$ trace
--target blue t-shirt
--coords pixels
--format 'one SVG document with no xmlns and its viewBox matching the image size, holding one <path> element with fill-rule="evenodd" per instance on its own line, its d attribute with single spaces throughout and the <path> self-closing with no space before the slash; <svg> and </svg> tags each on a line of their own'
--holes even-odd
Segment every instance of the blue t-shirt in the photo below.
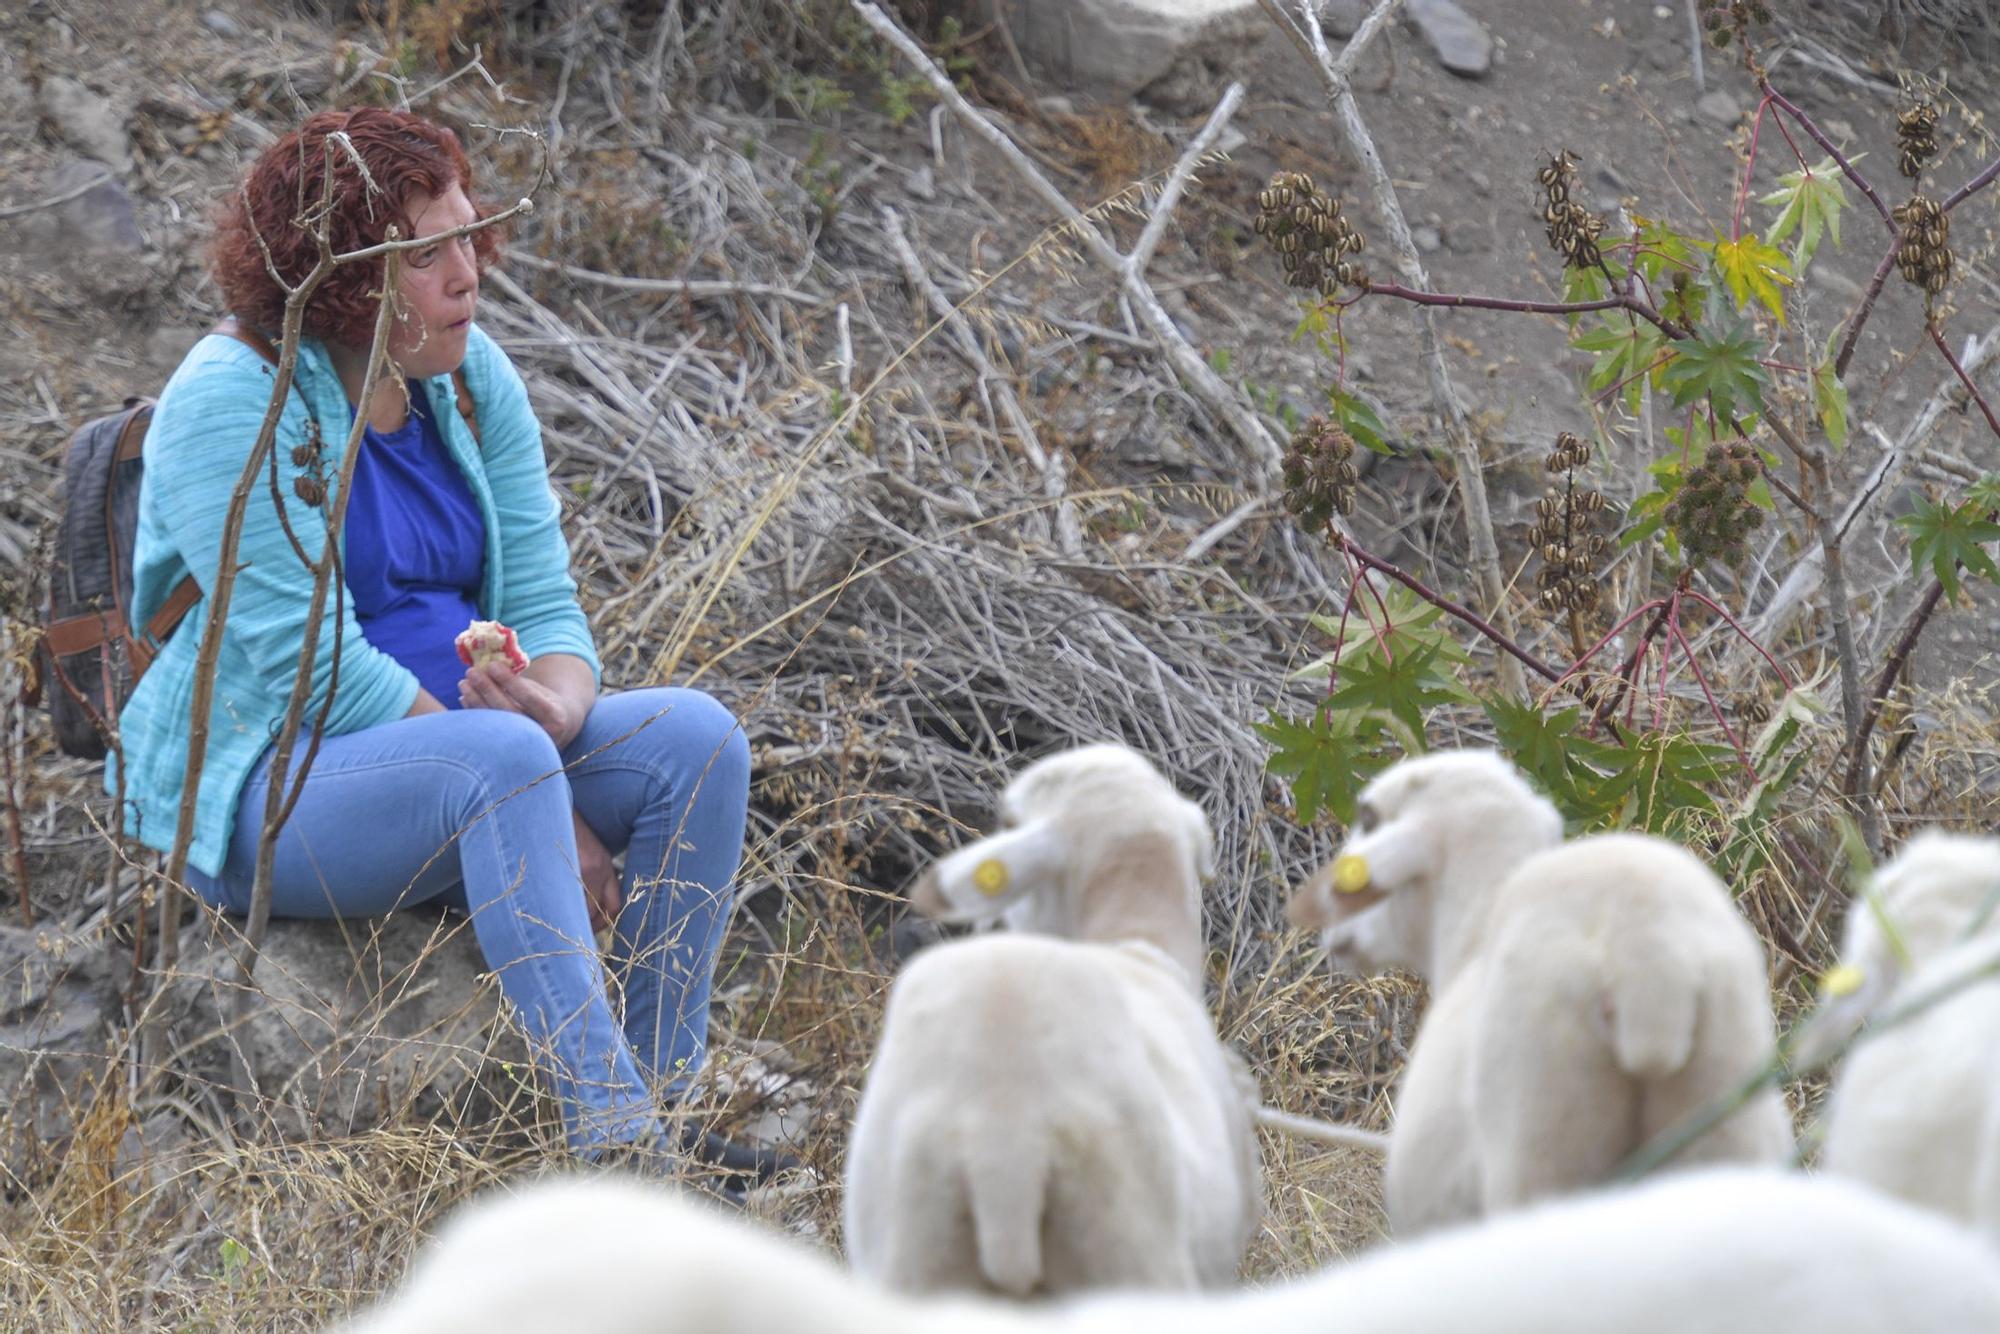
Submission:
<svg viewBox="0 0 2000 1334">
<path fill-rule="evenodd" d="M 410 385 L 410 416 L 401 429 L 385 434 L 367 428 L 361 442 L 345 524 L 345 576 L 357 620 L 368 642 L 413 672 L 424 688 L 450 709 L 459 707 L 457 685 L 465 670 L 456 653 L 454 638 L 479 616 L 476 599 L 482 584 L 485 555 L 485 523 L 468 483 L 444 443 L 419 384 Z"/>
</svg>

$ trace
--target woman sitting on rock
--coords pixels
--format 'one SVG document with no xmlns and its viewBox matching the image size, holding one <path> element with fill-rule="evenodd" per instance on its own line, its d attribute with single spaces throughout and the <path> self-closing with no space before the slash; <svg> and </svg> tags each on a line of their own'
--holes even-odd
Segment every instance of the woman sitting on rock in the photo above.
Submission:
<svg viewBox="0 0 2000 1334">
<path fill-rule="evenodd" d="M 745 824 L 750 756 L 741 726 L 716 700 L 690 689 L 655 688 L 602 694 L 591 632 L 578 602 L 537 421 L 516 367 L 473 321 L 481 277 L 498 245 L 490 228 L 403 252 L 384 371 L 366 403 L 359 403 L 385 269 L 382 259 L 342 265 L 312 294 L 276 439 L 276 484 L 256 487 L 243 524 L 195 810 L 188 882 L 212 906 L 247 911 L 277 736 L 303 647 L 314 575 L 293 544 L 318 559 L 354 413 L 365 414 L 334 590 L 319 628 L 306 726 L 325 712 L 324 738 L 276 847 L 273 914 L 288 917 L 363 917 L 436 900 L 467 910 L 486 960 L 548 1067 L 572 1148 L 594 1159 L 663 1145 L 662 1101 L 681 1096 L 704 1058 L 712 977 L 728 919 Z M 127 832 L 157 849 L 171 845 L 182 798 L 197 655 L 230 498 L 268 409 L 275 369 L 249 332 L 202 338 L 164 388 L 146 442 L 136 552 L 136 625 L 191 574 L 202 594 L 139 683 L 121 716 Z M 346 253 L 398 236 L 435 237 L 482 217 L 469 162 L 453 132 L 408 113 L 368 108 L 317 114 L 263 152 L 222 207 L 211 253 L 213 274 L 241 329 L 277 335 L 286 294 L 314 265 L 317 242 L 300 216 L 317 208 L 331 163 L 330 245 Z M 462 664 L 453 641 L 476 619 L 510 626 L 529 662 Z M 774 1158 L 690 1131 L 675 1138 L 683 1150 L 735 1172 L 768 1174 Z M 608 924 L 624 1000 L 619 1021 L 592 933 Z"/>
</svg>

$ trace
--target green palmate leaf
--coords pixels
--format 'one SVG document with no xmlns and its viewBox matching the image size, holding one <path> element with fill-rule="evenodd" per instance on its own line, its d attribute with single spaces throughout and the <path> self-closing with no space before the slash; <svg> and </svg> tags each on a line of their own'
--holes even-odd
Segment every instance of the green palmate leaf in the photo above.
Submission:
<svg viewBox="0 0 2000 1334">
<path fill-rule="evenodd" d="M 1409 643 L 1393 655 L 1357 655 L 1357 661 L 1343 663 L 1338 685 L 1328 702 L 1333 709 L 1380 711 L 1399 721 L 1414 737 L 1422 739 L 1424 710 L 1434 706 L 1473 698 L 1452 673 L 1450 660 L 1438 644 Z"/>
<path fill-rule="evenodd" d="M 1753 300 L 1765 306 L 1781 324 L 1785 324 L 1782 287 L 1793 285 L 1790 263 L 1782 252 L 1750 234 L 1733 240 L 1718 239 L 1713 246 L 1714 265 L 1740 310 L 1747 308 Z"/>
<path fill-rule="evenodd" d="M 1639 397 L 1649 379 L 1657 384 L 1661 372 L 1659 366 L 1667 347 L 1665 338 L 1653 324 L 1626 316 L 1608 318 L 1595 328 L 1571 337 L 1571 346 L 1592 356 L 1592 368 L 1587 381 L 1592 392 L 1605 390 L 1615 385 L 1623 384 L 1623 394 L 1632 410 L 1637 411 Z"/>
<path fill-rule="evenodd" d="M 1848 436 L 1850 421 L 1848 391 L 1836 373 L 1834 343 L 1837 328 L 1828 338 L 1824 360 L 1813 365 L 1811 374 L 1815 408 L 1829 443 L 1837 450 L 1842 449 Z"/>
<path fill-rule="evenodd" d="M 1567 303 L 1589 302 L 1602 299 L 1608 294 L 1608 285 L 1604 272 L 1598 267 L 1573 267 L 1564 269 L 1563 301 Z M 1572 329 L 1583 317 L 1582 313 L 1572 313 L 1567 317 Z"/>
<path fill-rule="evenodd" d="M 1635 215 L 1635 267 L 1651 282 L 1657 283 L 1667 271 L 1695 272 L 1701 267 L 1698 256 L 1699 245 L 1690 238 L 1674 230 L 1664 222 Z"/>
<path fill-rule="evenodd" d="M 1371 405 L 1335 385 L 1328 393 L 1330 405 L 1340 426 L 1364 447 L 1379 455 L 1389 455 L 1394 451 L 1386 441 L 1387 429 Z"/>
<path fill-rule="evenodd" d="M 2000 538 L 2000 525 L 1985 517 L 1985 507 L 1973 500 L 1953 507 L 1919 498 L 1916 512 L 1897 517 L 1896 521 L 1909 535 L 1912 563 L 1916 566 L 1929 565 L 1948 595 L 1955 600 L 1959 593 L 1958 567 L 2000 584 L 2000 572 L 1984 544 Z"/>
<path fill-rule="evenodd" d="M 1290 781 L 1297 820 L 1302 824 L 1310 823 L 1321 810 L 1329 810 L 1344 821 L 1351 819 L 1354 800 L 1363 780 L 1356 777 L 1366 769 L 1366 748 L 1356 734 L 1353 721 L 1319 710 L 1301 722 L 1272 714 L 1266 722 L 1253 724 L 1253 729 L 1274 747 L 1265 767 L 1272 774 Z"/>
<path fill-rule="evenodd" d="M 2000 474 L 1984 474 L 1980 479 L 1969 486 L 1966 493 L 1969 501 L 1982 511 L 1989 514 L 1995 511 L 2000 511 Z"/>
<path fill-rule="evenodd" d="M 1665 366 L 1661 381 L 1679 407 L 1706 401 L 1717 416 L 1725 420 L 1736 414 L 1762 413 L 1762 392 L 1769 384 L 1769 375 L 1759 363 L 1763 343 L 1746 322 L 1738 322 L 1733 327 L 1705 338 L 1700 334 L 1673 342 L 1674 358 Z"/>
<path fill-rule="evenodd" d="M 1781 188 L 1761 198 L 1760 203 L 1779 208 L 1779 214 L 1765 234 L 1765 242 L 1774 245 L 1796 231 L 1800 234 L 1794 253 L 1795 269 L 1802 270 L 1810 260 L 1824 232 L 1838 248 L 1840 244 L 1840 213 L 1847 205 L 1840 168 L 1830 156 L 1819 163 L 1780 177 Z"/>
<path fill-rule="evenodd" d="M 1716 796 L 1730 781 L 1735 758 L 1732 748 L 1696 742 L 1685 733 L 1645 732 L 1626 735 L 1623 749 L 1604 748 L 1600 753 L 1612 766 L 1591 795 L 1615 814 L 1613 818 L 1622 826 L 1640 828 L 1656 834 L 1689 836 L 1717 815 Z"/>
<path fill-rule="evenodd" d="M 1605 811 L 1589 795 L 1603 777 L 1585 762 L 1598 747 L 1574 735 L 1584 716 L 1579 706 L 1546 715 L 1536 706 L 1497 695 L 1479 701 L 1494 728 L 1497 745 L 1551 797 L 1573 830 L 1584 830 L 1599 821 Z"/>
</svg>

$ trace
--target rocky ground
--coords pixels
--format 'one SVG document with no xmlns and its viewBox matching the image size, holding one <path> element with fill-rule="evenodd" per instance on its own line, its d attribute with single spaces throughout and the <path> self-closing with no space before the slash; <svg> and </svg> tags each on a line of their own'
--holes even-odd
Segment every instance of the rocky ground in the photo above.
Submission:
<svg viewBox="0 0 2000 1334">
<path fill-rule="evenodd" d="M 1331 988 L 1276 926 L 1276 898 L 1324 839 L 1292 828 L 1247 727 L 1279 698 L 1330 586 L 1316 559 L 1266 510 L 1186 570 L 1187 543 L 1252 489 L 1246 461 L 1133 334 L 1114 294 L 1001 161 L 934 106 L 839 4 L 770 5 L 785 17 L 716 33 L 665 100 L 648 98 L 644 60 L 605 70 L 591 11 L 626 15 L 644 52 L 654 7 L 439 0 L 326 11 L 260 0 L 34 0 L 0 12 L 0 576 L 13 655 L 38 532 L 54 513 L 61 442 L 79 419 L 156 388 L 219 310 L 201 269 L 201 219 L 249 157 L 307 110 L 360 97 L 427 97 L 478 48 L 485 63 L 448 92 L 485 114 L 565 127 L 556 194 L 515 239 L 514 291 L 494 290 L 492 326 L 521 358 L 546 423 L 590 598 L 618 680 L 676 662 L 747 706 L 760 759 L 752 894 L 725 1014 L 750 1087 L 780 1068 L 798 1077 L 809 1149 L 829 1180 L 889 950 L 858 946 L 935 828 L 985 818 L 978 795 L 1015 754 L 1090 729 L 1156 743 L 1227 823 L 1224 862 L 1243 869 L 1217 929 L 1219 1008 L 1274 1098 L 1298 1110 L 1380 1118 L 1413 1001 L 1409 988 Z M 215 1019 L 231 1002 L 190 962 L 176 1023 L 209 1044 L 171 1093 L 128 1106 L 104 1076 L 128 1020 L 101 932 L 103 884 L 136 878 L 106 847 L 93 769 L 53 755 L 33 717 L 0 736 L 17 759 L 37 926 L 0 932 L 0 1089 L 14 1089 L 4 1200 L 31 1241 L 0 1254 L 0 1294 L 27 1295 L 53 1326 L 93 1327 L 89 1311 L 172 1313 L 195 1324 L 298 1325 L 380 1287 L 443 1203 L 545 1147 L 546 1128 L 429 1139 L 421 1127 L 524 1100 L 466 941 L 421 914 L 371 944 L 305 933 L 285 942 L 250 1042 L 265 1098 L 240 1142 L 202 1081 L 228 1077 Z M 1357 97 L 1439 290 L 1551 299 L 1561 276 L 1535 213 L 1534 173 L 1552 152 L 1577 153 L 1590 208 L 1664 217 L 1688 232 L 1726 232 L 1756 97 L 1740 65 L 1711 51 L 1698 86 L 1682 0 L 1416 0 L 1356 68 Z M 941 49 L 1051 182 L 1130 241 L 1135 184 L 1166 170 L 1232 78 L 1249 94 L 1150 269 L 1162 302 L 1187 340 L 1282 433 L 1285 414 L 1312 412 L 1341 370 L 1292 336 L 1302 310 L 1249 226 L 1256 194 L 1275 169 L 1303 170 L 1345 199 L 1373 242 L 1374 213 L 1310 70 L 1253 7 L 1165 60 L 1110 72 L 989 30 Z M 1804 0 L 1782 5 L 1774 78 L 1846 151 L 1889 179 L 1901 80 L 1942 87 L 1955 132 L 1933 174 L 1954 183 L 1994 155 L 1982 121 L 2000 98 L 1962 48 L 1923 30 L 1892 41 Z M 795 483 L 784 469 L 875 370 L 894 366 L 930 318 L 885 245 L 881 208 L 895 209 L 935 280 L 955 301 L 994 278 L 977 325 L 1080 495 L 1085 550 L 1058 560 L 1045 530 L 991 544 L 965 537 L 966 517 L 1040 495 L 1030 470 L 993 444 L 980 379 L 939 337 L 892 383 L 840 462 Z M 1511 570 L 1551 436 L 1563 429 L 1633 443 L 1641 427 L 1589 406 L 1558 319 L 1461 310 L 1442 314 L 1448 361 L 1474 414 Z M 1374 548 L 1465 589 L 1464 541 L 1407 310 L 1373 300 L 1346 316 L 1345 382 L 1380 407 L 1397 450 L 1366 478 L 1360 520 Z M 1370 1166 L 1273 1144 L 1274 1218 L 1255 1268 L 1283 1273 L 1368 1239 L 1378 1225 Z M 1849 377 L 1857 421 L 1895 435 L 1941 380 L 1914 297 L 1892 282 Z M 750 503 L 784 484 L 803 497 L 696 628 L 661 638 Z M 1994 326 L 1994 194 L 1958 215 L 1954 338 Z M 1821 341 L 1867 280 L 1880 243 L 1859 209 L 1814 266 L 1810 337 Z M 1979 604 L 1946 618 L 1926 643 L 1925 684 L 1981 686 L 1993 619 Z M 551 263 L 619 276 L 758 282 L 806 295 L 731 304 L 558 281 Z M 853 573 L 911 548 L 999 590 L 949 584 L 943 608 Z M 1856 547 L 1856 593 L 1878 642 L 1905 577 L 1898 540 Z M 763 658 L 741 646 L 846 578 L 858 584 Z M 1997 450 L 1956 403 L 1936 450 L 1984 472 Z M 1125 616 L 1159 653 L 1091 662 L 1095 618 Z M 656 373 L 684 409 L 661 440 L 629 403 Z M 943 710 L 910 672 L 940 648 L 970 709 Z M 899 800 L 928 788 L 883 831 L 842 804 L 853 791 Z M 1774 545 L 1743 588 L 1748 606 L 1768 597 L 1798 553 Z M 1607 460 L 1604 489 L 1621 502 L 1643 485 L 1637 446 Z M 798 1226 L 832 1227 L 825 1188 L 771 1208 Z M 317 1228 L 350 1238 L 350 1260 L 286 1253 Z M 1753 197 L 1789 164 L 1764 142 Z M 1329 28 L 1350 30 L 1360 6 L 1329 0 Z M 775 1125 L 773 1106 L 738 1098 L 733 1113 Z M 511 157 L 494 174 L 511 189 L 532 173 Z M 242 1241 L 270 1210 L 278 1242 Z M 310 1295 L 291 1310 L 271 1297 L 287 1281 Z M 476 1053 L 440 1071 L 424 1052 Z M 1857 445 L 1846 485 L 1875 457 Z"/>
</svg>

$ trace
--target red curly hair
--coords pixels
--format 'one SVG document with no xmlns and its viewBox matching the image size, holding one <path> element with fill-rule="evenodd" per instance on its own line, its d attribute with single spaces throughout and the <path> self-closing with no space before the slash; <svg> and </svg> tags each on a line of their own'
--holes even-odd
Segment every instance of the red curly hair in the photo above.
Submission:
<svg viewBox="0 0 2000 1334">
<path fill-rule="evenodd" d="M 405 238 L 414 233 L 408 205 L 419 194 L 435 199 L 456 185 L 473 196 L 473 177 L 468 159 L 454 131 L 408 112 L 368 107 L 316 113 L 257 157 L 239 188 L 220 204 L 210 250 L 210 267 L 233 315 L 274 334 L 282 325 L 286 294 L 267 267 L 264 250 L 284 282 L 295 285 L 309 273 L 318 257 L 317 242 L 301 215 L 318 207 L 330 159 L 333 173 L 328 240 L 337 254 L 381 243 L 391 222 Z M 383 277 L 382 258 L 338 266 L 314 291 L 304 314 L 304 333 L 343 345 L 365 347 L 371 340 Z M 493 263 L 498 249 L 497 227 L 470 234 L 481 272 Z M 356 150 L 352 155 L 326 139 L 343 132 Z M 358 155 L 376 189 L 370 191 L 354 158 Z M 483 218 L 489 211 L 473 198 L 474 209 Z"/>
</svg>

